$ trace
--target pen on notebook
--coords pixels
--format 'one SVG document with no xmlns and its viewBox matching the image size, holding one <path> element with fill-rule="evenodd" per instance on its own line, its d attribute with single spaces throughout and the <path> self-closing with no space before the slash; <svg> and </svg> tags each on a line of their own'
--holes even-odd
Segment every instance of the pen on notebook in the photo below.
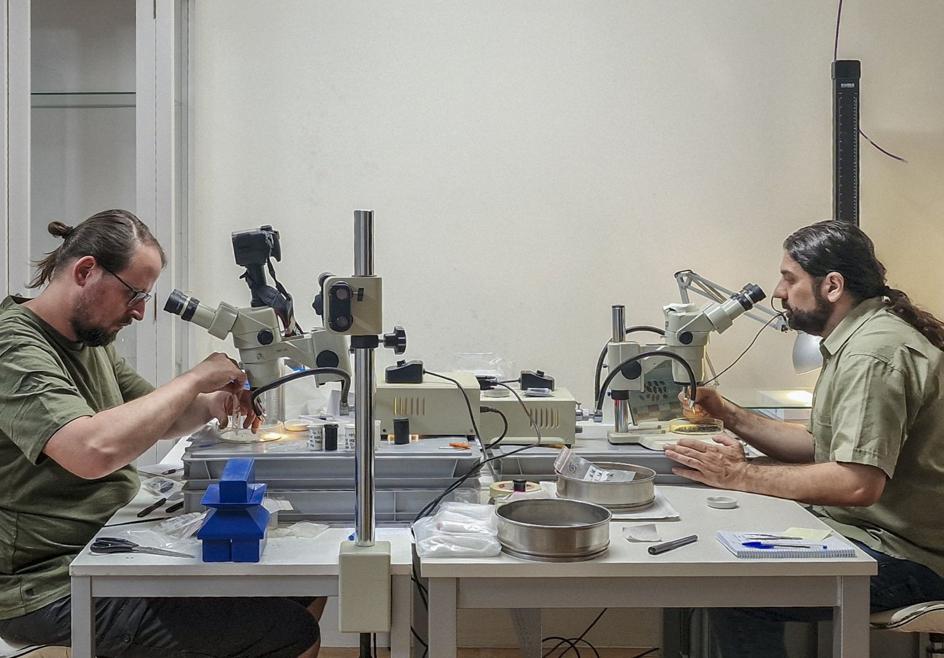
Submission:
<svg viewBox="0 0 944 658">
<path fill-rule="evenodd" d="M 178 501 L 170 506 L 164 511 L 167 513 L 173 513 L 178 511 L 182 509 L 185 501 Z"/>
<path fill-rule="evenodd" d="M 698 538 L 697 534 L 684 537 L 648 547 L 648 552 L 652 555 L 656 555 L 696 542 Z"/>
<path fill-rule="evenodd" d="M 784 543 L 764 541 L 747 541 L 742 543 L 743 546 L 749 548 L 765 549 L 772 548 L 794 548 L 816 550 L 825 550 L 829 547 L 821 544 Z"/>
<path fill-rule="evenodd" d="M 166 498 L 162 497 L 150 505 L 144 508 L 137 513 L 137 518 L 142 518 L 148 515 L 153 512 L 166 503 Z"/>
</svg>

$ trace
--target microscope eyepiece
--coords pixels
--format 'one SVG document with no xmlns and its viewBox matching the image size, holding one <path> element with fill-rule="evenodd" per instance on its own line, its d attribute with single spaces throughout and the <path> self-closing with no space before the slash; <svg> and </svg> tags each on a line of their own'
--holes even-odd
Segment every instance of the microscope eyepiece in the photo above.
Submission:
<svg viewBox="0 0 944 658">
<path fill-rule="evenodd" d="M 757 284 L 747 283 L 739 292 L 731 297 L 737 300 L 746 311 L 751 309 L 753 305 L 763 300 L 766 296 L 763 290 Z"/>
<path fill-rule="evenodd" d="M 174 289 L 170 294 L 164 306 L 164 311 L 180 316 L 184 321 L 190 321 L 200 304 L 199 300 L 194 297 L 187 295 L 178 289 Z"/>
<path fill-rule="evenodd" d="M 176 315 L 180 315 L 186 306 L 187 296 L 178 289 L 174 289 L 167 298 L 163 310 Z"/>
</svg>

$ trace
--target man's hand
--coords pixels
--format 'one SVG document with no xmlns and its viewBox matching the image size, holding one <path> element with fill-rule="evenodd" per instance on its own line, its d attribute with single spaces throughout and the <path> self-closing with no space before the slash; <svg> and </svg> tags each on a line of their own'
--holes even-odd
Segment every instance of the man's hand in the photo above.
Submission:
<svg viewBox="0 0 944 658">
<path fill-rule="evenodd" d="M 679 394 L 678 398 L 682 404 L 683 414 L 688 420 L 696 420 L 700 417 L 709 416 L 719 419 L 726 423 L 734 410 L 733 406 L 726 402 L 714 387 L 699 387 L 697 390 L 694 408 L 692 408 L 687 388 Z"/>
<path fill-rule="evenodd" d="M 195 382 L 198 392 L 203 393 L 210 393 L 218 391 L 227 391 L 233 394 L 237 394 L 241 391 L 246 378 L 245 374 L 230 357 L 222 353 L 213 353 L 185 374 Z"/>
<path fill-rule="evenodd" d="M 251 429 L 254 433 L 262 421 L 255 415 L 250 402 L 250 392 L 242 388 L 238 393 L 232 393 L 228 391 L 219 391 L 206 395 L 207 405 L 211 418 L 216 418 L 221 429 L 228 427 L 230 416 L 237 413 L 243 417 L 242 424 L 242 429 Z"/>
<path fill-rule="evenodd" d="M 737 440 L 725 435 L 713 436 L 714 444 L 696 440 L 683 438 L 673 445 L 668 446 L 665 450 L 666 456 L 687 468 L 672 467 L 673 473 L 713 487 L 732 489 L 742 489 L 744 485 L 744 475 L 748 465 L 742 445 Z"/>
</svg>

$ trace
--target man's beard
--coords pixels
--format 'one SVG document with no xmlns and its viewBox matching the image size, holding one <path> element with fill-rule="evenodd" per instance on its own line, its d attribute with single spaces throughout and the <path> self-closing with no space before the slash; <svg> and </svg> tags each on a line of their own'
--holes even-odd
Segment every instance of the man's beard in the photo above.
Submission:
<svg viewBox="0 0 944 658">
<path fill-rule="evenodd" d="M 821 335 L 832 312 L 830 304 L 818 291 L 814 290 L 815 309 L 808 311 L 801 311 L 793 308 L 784 303 L 784 307 L 787 312 L 787 325 L 792 329 L 814 335 Z"/>
<path fill-rule="evenodd" d="M 100 347 L 105 346 L 113 342 L 118 331 L 108 332 L 104 327 L 94 325 L 89 319 L 88 307 L 85 300 L 82 300 L 76 309 L 74 314 L 70 321 L 72 329 L 78 341 L 89 347 Z"/>
</svg>

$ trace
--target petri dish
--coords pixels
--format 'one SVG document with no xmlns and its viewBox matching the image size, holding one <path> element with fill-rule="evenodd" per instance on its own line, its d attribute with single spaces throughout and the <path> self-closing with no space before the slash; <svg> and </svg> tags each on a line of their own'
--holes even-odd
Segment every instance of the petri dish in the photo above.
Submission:
<svg viewBox="0 0 944 658">
<path fill-rule="evenodd" d="M 724 428 L 723 422 L 719 419 L 707 416 L 701 416 L 692 419 L 686 418 L 680 418 L 669 421 L 668 431 L 671 433 L 685 435 L 714 435 L 722 432 Z"/>
</svg>

